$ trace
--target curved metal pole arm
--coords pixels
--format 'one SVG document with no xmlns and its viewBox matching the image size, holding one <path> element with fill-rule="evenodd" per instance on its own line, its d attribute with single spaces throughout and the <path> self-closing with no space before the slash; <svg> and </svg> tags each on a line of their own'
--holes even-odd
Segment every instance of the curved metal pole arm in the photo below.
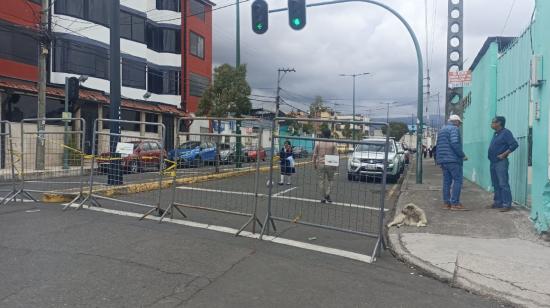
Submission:
<svg viewBox="0 0 550 308">
<path fill-rule="evenodd" d="M 422 184 L 422 153 L 421 149 L 422 147 L 423 125 L 423 74 L 423 59 L 421 49 L 417 38 L 412 28 L 406 20 L 396 11 L 384 3 L 372 0 L 335 0 L 333 1 L 329 1 L 317 3 L 312 3 L 305 5 L 308 7 L 313 7 L 350 2 L 361 2 L 373 4 L 383 8 L 390 12 L 401 21 L 409 33 L 413 41 L 416 52 L 418 64 L 418 92 L 417 121 L 416 126 L 417 140 L 416 145 L 417 149 L 416 158 L 416 184 Z M 269 13 L 274 13 L 286 11 L 289 9 L 287 8 L 269 10 Z"/>
</svg>

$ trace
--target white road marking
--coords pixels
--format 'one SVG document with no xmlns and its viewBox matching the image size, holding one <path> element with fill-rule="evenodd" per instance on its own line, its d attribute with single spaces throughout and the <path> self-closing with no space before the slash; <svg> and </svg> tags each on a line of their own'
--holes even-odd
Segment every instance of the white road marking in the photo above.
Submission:
<svg viewBox="0 0 550 308">
<path fill-rule="evenodd" d="M 254 193 L 247 192 L 231 191 L 216 189 L 210 189 L 194 187 L 181 186 L 177 189 L 190 190 L 213 192 L 230 194 L 245 195 L 249 195 L 254 196 Z M 373 210 L 377 211 L 380 208 L 355 204 L 349 203 L 335 202 L 330 203 L 326 203 L 323 205 L 336 205 L 346 207 L 364 209 Z M 322 204 L 319 200 L 315 199 L 302 198 L 298 197 L 286 196 L 275 194 L 274 193 L 273 198 L 282 199 L 302 201 Z M 269 197 L 265 194 L 258 194 L 258 196 L 263 197 Z M 384 209 L 384 211 L 389 211 L 389 209 Z"/>
<path fill-rule="evenodd" d="M 26 199 L 21 199 L 20 197 L 16 197 L 18 198 L 10 201 L 13 202 L 26 202 L 28 203 L 35 202 L 34 200 Z M 2 202 L 7 198 L 0 198 L 0 202 Z M 9 197 L 8 199 L 10 199 Z"/>
<path fill-rule="evenodd" d="M 288 246 L 342 257 L 366 263 L 372 263 L 373 259 L 371 256 L 344 250 L 306 243 L 283 238 L 264 235 L 262 240 Z M 166 222 L 191 227 L 215 231 L 235 235 L 238 231 L 237 229 L 226 227 L 213 225 L 178 219 L 164 218 L 163 221 Z M 140 218 L 142 214 L 116 210 L 94 207 L 90 207 L 86 205 L 82 207 L 88 210 L 122 216 Z M 259 234 L 246 231 L 242 231 L 239 236 L 255 239 L 259 239 Z M 160 221 L 160 217 L 148 216 L 145 219 L 156 221 Z M 76 204 L 70 207 L 79 207 Z"/>
<path fill-rule="evenodd" d="M 297 186 L 295 187 L 293 187 L 279 192 L 273 195 L 275 197 L 281 195 L 282 195 L 293 190 L 297 188 Z"/>
</svg>

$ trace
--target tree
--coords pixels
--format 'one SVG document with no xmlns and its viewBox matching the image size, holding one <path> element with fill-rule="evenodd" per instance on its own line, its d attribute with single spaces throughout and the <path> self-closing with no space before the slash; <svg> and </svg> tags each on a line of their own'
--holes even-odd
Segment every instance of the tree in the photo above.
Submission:
<svg viewBox="0 0 550 308">
<path fill-rule="evenodd" d="M 350 124 L 348 123 L 346 123 L 343 130 L 342 129 L 342 134 L 344 138 L 349 139 L 352 137 L 353 133 L 353 132 L 350 128 Z"/>
<path fill-rule="evenodd" d="M 318 116 L 320 112 L 327 111 L 328 109 L 324 104 L 324 102 L 321 96 L 316 96 L 314 102 L 310 104 L 310 117 L 316 117 Z"/>
<path fill-rule="evenodd" d="M 228 64 L 224 64 L 215 68 L 213 77 L 214 81 L 208 87 L 205 91 L 200 101 L 197 114 L 203 116 L 224 117 L 231 113 L 238 117 L 239 116 L 249 114 L 252 107 L 248 97 L 251 93 L 251 89 L 246 80 L 246 65 L 241 65 L 237 68 Z"/>
<path fill-rule="evenodd" d="M 406 134 L 409 132 L 407 125 L 401 122 L 391 122 L 389 123 L 390 131 L 390 137 L 391 137 L 398 141 Z M 382 129 L 383 134 L 386 135 L 386 126 L 383 126 Z"/>
</svg>

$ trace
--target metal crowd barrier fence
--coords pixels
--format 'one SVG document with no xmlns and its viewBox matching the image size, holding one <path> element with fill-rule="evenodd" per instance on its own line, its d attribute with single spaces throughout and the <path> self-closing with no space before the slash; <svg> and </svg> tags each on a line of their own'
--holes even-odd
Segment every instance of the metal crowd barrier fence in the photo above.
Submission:
<svg viewBox="0 0 550 308">
<path fill-rule="evenodd" d="M 13 148 L 12 134 L 11 123 L 3 120 L 0 123 L 0 158 L 2 159 L 3 169 L 0 169 L 1 174 L 0 177 L 1 192 L 6 193 L 0 200 L 0 204 L 5 204 L 11 200 L 14 200 L 13 196 L 17 195 L 17 188 L 15 174 L 15 164 Z"/>
<path fill-rule="evenodd" d="M 275 221 L 279 221 L 362 235 L 377 239 L 372 256 L 378 255 L 381 247 L 385 247 L 383 236 L 383 223 L 385 210 L 386 185 L 387 179 L 397 179 L 401 171 L 394 142 L 387 137 L 353 140 L 333 135 L 338 131 L 351 135 L 350 127 L 354 124 L 359 129 L 355 133 L 362 135 L 365 130 L 376 126 L 389 128 L 386 123 L 373 123 L 358 121 L 343 121 L 333 120 L 285 118 L 274 118 L 272 125 L 273 134 L 271 140 L 272 147 L 278 142 L 281 148 L 279 164 L 276 168 L 274 160 L 270 158 L 267 213 L 263 225 L 261 236 L 270 232 L 270 226 L 276 231 Z M 314 127 L 316 131 L 328 131 L 332 134 L 319 137 L 299 136 L 299 128 L 303 124 Z M 277 127 L 285 122 L 292 122 L 298 129 L 294 135 L 285 136 L 275 133 Z"/>
<path fill-rule="evenodd" d="M 122 204 L 140 207 L 144 207 L 150 209 L 142 216 L 141 220 L 154 212 L 161 213 L 161 196 L 166 154 L 164 143 L 165 127 L 163 123 L 104 119 L 96 119 L 94 123 L 92 143 L 92 158 L 88 192 L 78 208 L 81 208 L 87 201 L 92 206 L 102 206 L 99 200 L 112 204 Z M 120 133 L 110 133 L 109 125 L 117 125 L 124 130 L 119 129 Z M 142 191 L 156 192 L 156 196 L 143 196 L 138 193 Z M 140 190 L 140 185 L 148 187 Z"/>
<path fill-rule="evenodd" d="M 247 135 L 237 134 L 228 134 L 219 132 L 207 133 L 182 132 L 184 125 L 190 121 L 217 121 L 219 129 L 221 122 L 236 121 L 259 123 L 259 118 L 230 118 L 197 117 L 193 118 L 181 118 L 178 123 L 177 145 L 175 149 L 169 153 L 169 160 L 177 164 L 178 170 L 173 173 L 172 200 L 162 216 L 161 220 L 169 213 L 172 218 L 175 210 L 184 217 L 190 216 L 182 209 L 204 210 L 221 214 L 250 217 L 240 228 L 237 235 L 252 223 L 252 232 L 256 232 L 256 224 L 262 226 L 258 216 L 258 207 L 259 199 L 267 195 L 259 193 L 260 167 L 262 163 L 266 164 L 267 155 L 265 150 L 262 146 L 262 132 L 261 125 L 257 126 L 257 131 Z M 254 174 L 254 177 L 242 177 L 237 181 L 234 176 Z"/>
<path fill-rule="evenodd" d="M 7 201 L 15 200 L 18 196 L 25 197 L 32 201 L 37 201 L 36 194 L 66 194 L 77 195 L 71 203 L 81 198 L 83 193 L 85 161 L 83 152 L 86 126 L 85 120 L 81 118 L 34 118 L 30 119 L 23 119 L 20 124 L 20 139 L 14 139 L 15 143 L 19 143 L 19 153 L 15 153 L 15 145 L 13 156 L 17 156 L 19 161 L 19 169 L 12 163 L 19 176 L 20 186 L 15 194 L 11 195 Z M 39 130 L 40 123 L 44 130 Z"/>
</svg>

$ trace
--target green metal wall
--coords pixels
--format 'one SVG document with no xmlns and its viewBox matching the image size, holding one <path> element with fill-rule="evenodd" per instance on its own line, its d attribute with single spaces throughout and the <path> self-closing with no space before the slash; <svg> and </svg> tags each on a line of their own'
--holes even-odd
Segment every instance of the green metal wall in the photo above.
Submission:
<svg viewBox="0 0 550 308">
<path fill-rule="evenodd" d="M 470 104 L 465 109 L 463 116 L 464 123 L 463 128 L 464 152 L 468 156 L 469 160 L 464 163 L 464 176 L 477 184 L 487 190 L 492 190 L 489 166 L 487 158 L 487 151 L 493 134 L 490 128 L 490 123 L 496 112 L 497 68 L 498 44 L 494 41 L 487 50 L 485 54 L 472 73 L 472 78 L 473 82 L 471 86 L 464 89 L 464 94 L 471 93 Z"/>
<path fill-rule="evenodd" d="M 531 190 L 532 204 L 531 217 L 539 231 L 548 231 L 550 224 L 550 202 L 549 159 L 548 160 L 549 150 L 548 145 L 549 131 L 550 87 L 547 80 L 540 87 L 532 88 L 531 93 L 532 99 L 538 107 L 534 109 L 540 109 L 540 112 L 535 112 L 535 118 L 533 122 L 533 182 Z M 536 0 L 536 11 L 532 34 L 535 54 L 543 56 L 543 79 L 548 79 L 550 75 L 550 42 L 548 34 L 550 30 L 550 1 L 546 0 Z"/>
<path fill-rule="evenodd" d="M 514 201 L 521 205 L 527 205 L 528 193 L 527 189 L 528 155 L 529 113 L 530 83 L 530 65 L 533 52 L 531 42 L 531 26 L 506 49 L 498 59 L 497 70 L 497 95 L 496 114 L 502 116 L 506 117 L 506 126 L 515 136 L 519 144 L 518 148 L 510 157 L 510 167 L 509 171 L 510 177 L 510 184 Z"/>
<path fill-rule="evenodd" d="M 465 109 L 463 134 L 465 151 L 470 159 L 464 166 L 465 176 L 487 190 L 491 190 L 489 167 L 486 154 L 492 135 L 489 125 L 491 118 L 498 114 L 507 117 L 507 126 L 517 138 L 521 146 L 510 157 L 510 172 L 511 186 L 515 202 L 526 205 L 530 193 L 531 197 L 531 217 L 537 230 L 541 232 L 548 231 L 550 226 L 550 198 L 549 159 L 550 86 L 547 80 L 550 75 L 550 40 L 547 35 L 550 30 L 550 0 L 537 0 L 534 20 L 527 30 L 503 52 L 499 55 L 497 43 L 492 44 L 473 72 L 472 85 L 465 89 L 465 93 L 471 92 L 471 104 Z M 532 86 L 530 82 L 531 70 L 531 60 L 535 55 L 543 57 L 542 72 L 544 82 L 539 86 Z M 532 185 L 528 188 L 528 138 L 530 124 L 532 128 Z"/>
</svg>

